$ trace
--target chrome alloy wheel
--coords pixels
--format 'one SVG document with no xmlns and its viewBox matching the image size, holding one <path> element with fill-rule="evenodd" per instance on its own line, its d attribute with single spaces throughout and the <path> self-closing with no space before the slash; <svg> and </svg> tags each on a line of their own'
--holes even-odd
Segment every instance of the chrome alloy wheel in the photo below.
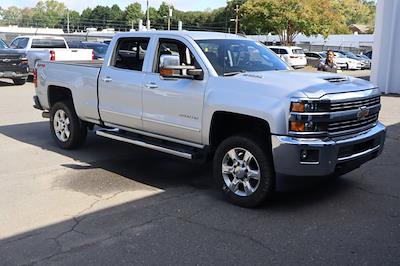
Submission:
<svg viewBox="0 0 400 266">
<path fill-rule="evenodd" d="M 57 110 L 54 116 L 53 125 L 55 133 L 58 139 L 63 142 L 67 142 L 71 134 L 70 129 L 70 120 L 65 111 L 60 109 L 58 110 Z"/>
<path fill-rule="evenodd" d="M 234 193 L 239 196 L 249 196 L 253 194 L 257 189 L 260 183 L 260 168 L 258 163 L 255 157 L 248 150 L 241 148 L 234 148 L 226 153 L 222 161 L 222 173 L 224 181 L 227 187 Z"/>
</svg>

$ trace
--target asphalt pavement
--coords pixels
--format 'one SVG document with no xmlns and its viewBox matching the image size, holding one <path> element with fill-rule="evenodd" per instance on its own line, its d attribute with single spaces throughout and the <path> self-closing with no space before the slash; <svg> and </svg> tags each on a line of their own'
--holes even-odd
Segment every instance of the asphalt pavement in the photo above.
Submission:
<svg viewBox="0 0 400 266">
<path fill-rule="evenodd" d="M 400 265 L 400 97 L 386 96 L 382 98 L 383 107 L 380 118 L 387 126 L 388 132 L 385 148 L 381 156 L 358 169 L 337 179 L 279 176 L 278 190 L 272 200 L 257 209 L 244 209 L 227 203 L 213 185 L 211 164 L 196 164 L 185 160 L 99 137 L 90 132 L 86 144 L 79 150 L 67 151 L 57 148 L 50 135 L 48 120 L 42 118 L 40 112 L 32 108 L 33 83 L 15 86 L 3 79 L 0 83 L 0 227 L 0 265 L 143 265 L 272 265 Z"/>
</svg>

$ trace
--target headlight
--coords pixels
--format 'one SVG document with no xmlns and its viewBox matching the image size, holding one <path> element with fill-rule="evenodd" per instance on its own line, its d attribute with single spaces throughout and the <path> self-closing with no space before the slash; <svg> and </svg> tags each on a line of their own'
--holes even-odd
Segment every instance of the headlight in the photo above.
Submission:
<svg viewBox="0 0 400 266">
<path fill-rule="evenodd" d="M 290 131 L 299 132 L 313 132 L 317 131 L 317 128 L 314 122 L 310 121 L 305 122 L 303 121 L 291 121 L 290 124 Z"/>
<path fill-rule="evenodd" d="M 293 112 L 299 113 L 318 112 L 322 112 L 329 111 L 329 103 L 325 102 L 315 101 L 305 101 L 301 100 L 303 101 L 292 101 L 291 104 L 290 111 Z"/>
</svg>

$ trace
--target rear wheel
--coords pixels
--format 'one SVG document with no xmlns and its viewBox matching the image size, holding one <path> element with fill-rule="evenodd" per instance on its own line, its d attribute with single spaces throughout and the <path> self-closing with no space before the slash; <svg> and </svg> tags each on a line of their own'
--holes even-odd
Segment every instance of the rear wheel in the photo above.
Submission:
<svg viewBox="0 0 400 266">
<path fill-rule="evenodd" d="M 26 79 L 13 79 L 13 83 L 16 85 L 24 85 L 26 83 Z"/>
<path fill-rule="evenodd" d="M 275 186 L 275 176 L 271 158 L 264 141 L 260 140 L 254 136 L 233 136 L 223 141 L 218 147 L 214 157 L 214 175 L 224 194 L 230 202 L 243 207 L 255 207 L 260 204 L 273 193 Z"/>
<path fill-rule="evenodd" d="M 59 146 L 64 149 L 73 149 L 78 147 L 82 145 L 86 139 L 87 133 L 87 127 L 78 117 L 75 112 L 72 102 L 67 101 L 65 102 L 59 102 L 53 105 L 50 112 L 50 128 L 54 139 Z"/>
</svg>

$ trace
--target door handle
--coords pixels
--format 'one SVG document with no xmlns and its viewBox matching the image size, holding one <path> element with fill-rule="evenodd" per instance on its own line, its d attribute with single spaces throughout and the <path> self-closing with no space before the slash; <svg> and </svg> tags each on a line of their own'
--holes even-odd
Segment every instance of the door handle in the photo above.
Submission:
<svg viewBox="0 0 400 266">
<path fill-rule="evenodd" d="M 156 83 L 152 82 L 145 84 L 145 87 L 149 89 L 154 89 L 158 88 L 158 85 Z"/>
<path fill-rule="evenodd" d="M 107 82 L 111 82 L 112 80 L 113 79 L 109 77 L 106 77 L 102 78 L 102 81 Z"/>
</svg>

